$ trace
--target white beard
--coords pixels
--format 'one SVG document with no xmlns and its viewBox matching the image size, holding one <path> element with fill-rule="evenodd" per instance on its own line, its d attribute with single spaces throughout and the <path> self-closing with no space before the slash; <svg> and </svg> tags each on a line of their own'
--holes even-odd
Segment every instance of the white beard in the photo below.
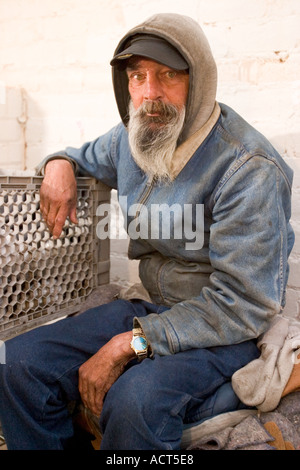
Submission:
<svg viewBox="0 0 300 470">
<path fill-rule="evenodd" d="M 139 167 L 150 177 L 154 177 L 163 182 L 170 182 L 173 178 L 171 168 L 173 155 L 177 146 L 178 139 L 182 130 L 185 117 L 185 106 L 180 110 L 173 105 L 166 105 L 160 102 L 145 102 L 136 110 L 130 101 L 129 108 L 129 120 L 128 129 L 129 143 L 133 158 Z M 159 112 L 160 116 L 149 117 L 146 113 L 154 113 Z"/>
</svg>

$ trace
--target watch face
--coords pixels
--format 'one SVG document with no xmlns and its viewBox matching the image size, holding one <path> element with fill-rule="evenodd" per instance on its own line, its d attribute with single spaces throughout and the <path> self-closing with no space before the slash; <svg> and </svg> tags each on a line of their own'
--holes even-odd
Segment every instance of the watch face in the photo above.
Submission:
<svg viewBox="0 0 300 470">
<path fill-rule="evenodd" d="M 135 338 L 134 338 L 132 343 L 135 350 L 140 351 L 145 351 L 143 350 L 147 349 L 148 344 L 146 339 L 142 337 L 137 337 Z"/>
</svg>

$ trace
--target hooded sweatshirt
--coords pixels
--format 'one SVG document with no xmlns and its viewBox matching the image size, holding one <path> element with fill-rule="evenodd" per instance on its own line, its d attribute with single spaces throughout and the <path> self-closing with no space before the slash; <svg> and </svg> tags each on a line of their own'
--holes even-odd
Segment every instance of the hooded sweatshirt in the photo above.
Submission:
<svg viewBox="0 0 300 470">
<path fill-rule="evenodd" d="M 188 101 L 186 105 L 186 119 L 180 141 L 181 144 L 190 137 L 204 125 L 212 115 L 215 106 L 217 83 L 217 71 L 216 64 L 211 52 L 209 44 L 202 30 L 194 20 L 185 16 L 174 14 L 159 14 L 153 16 L 138 26 L 130 30 L 122 39 L 116 49 L 115 54 L 122 52 L 129 38 L 137 34 L 151 34 L 157 36 L 166 40 L 179 51 L 189 65 L 189 90 Z M 121 118 L 126 126 L 128 117 L 128 104 L 129 98 L 128 87 L 128 83 L 125 71 L 120 71 L 119 67 L 113 67 L 113 80 L 115 95 Z"/>
<path fill-rule="evenodd" d="M 81 175 L 89 174 L 118 190 L 118 195 L 130 241 L 128 254 L 130 259 L 138 259 L 141 285 L 124 294 L 124 298 L 143 298 L 165 308 L 161 314 L 152 313 L 142 318 L 135 318 L 133 325 L 142 327 L 154 354 L 166 355 L 193 348 L 217 346 L 239 343 L 257 337 L 267 329 L 273 317 L 282 311 L 285 303 L 285 292 L 288 275 L 288 257 L 293 245 L 294 237 L 290 224 L 292 171 L 268 141 L 228 106 L 216 102 L 217 72 L 209 45 L 199 25 L 189 17 L 173 14 L 157 14 L 128 32 L 116 48 L 115 55 L 125 49 L 129 38 L 138 33 L 157 35 L 176 47 L 189 65 L 189 90 L 184 127 L 173 158 L 173 181 L 169 185 L 149 179 L 135 163 L 129 148 L 127 129 L 128 103 L 129 97 L 126 73 L 117 67 L 113 67 L 113 82 L 116 99 L 122 122 L 106 134 L 76 149 L 70 147 L 47 158 L 68 158 L 73 162 Z M 165 224 L 172 208 L 173 222 L 169 219 L 172 237 L 163 237 L 161 232 L 147 230 L 153 222 L 152 209 L 158 207 Z M 181 226 L 181 236 L 175 235 L 175 227 Z M 135 216 L 139 211 L 145 216 L 137 221 Z M 137 225 L 141 228 L 140 233 L 131 229 Z M 196 238 L 191 244 L 191 234 Z M 135 215 L 130 211 L 135 206 Z"/>
</svg>

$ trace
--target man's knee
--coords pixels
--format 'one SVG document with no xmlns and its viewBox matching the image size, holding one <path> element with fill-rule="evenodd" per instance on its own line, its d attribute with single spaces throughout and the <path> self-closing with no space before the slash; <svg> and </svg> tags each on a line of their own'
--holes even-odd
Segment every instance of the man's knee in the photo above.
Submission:
<svg viewBox="0 0 300 470">
<path fill-rule="evenodd" d="M 22 335 L 20 336 L 8 341 L 5 343 L 6 349 L 5 362 L 0 369 L 0 378 L 1 388 L 7 388 L 5 389 L 13 388 L 17 394 L 23 387 L 25 390 L 28 379 L 33 376 L 30 365 L 30 358 L 33 354 L 28 350 L 31 348 L 25 347 L 24 348 Z"/>
<path fill-rule="evenodd" d="M 103 410 L 101 416 L 101 420 L 105 421 L 109 418 L 122 421 L 127 420 L 132 421 L 138 416 L 144 415 L 144 419 L 148 419 L 147 414 L 151 413 L 155 404 L 153 401 L 153 388 L 156 381 L 154 377 L 155 373 L 152 367 L 145 367 L 147 361 L 152 360 L 147 360 L 142 364 L 137 364 L 129 368 L 126 372 L 121 375 L 108 392 L 104 402 Z M 147 374 L 145 371 L 147 368 Z"/>
<path fill-rule="evenodd" d="M 133 449 L 138 447 L 142 449 L 164 449 L 179 448 L 181 436 L 181 429 L 182 421 L 179 415 L 182 406 L 181 395 L 170 389 L 164 380 L 159 367 L 158 361 L 147 359 L 140 364 L 134 365 L 120 377 L 110 389 L 105 399 L 100 421 L 100 425 L 103 435 L 102 446 L 103 450 L 118 449 Z"/>
<path fill-rule="evenodd" d="M 38 337 L 38 330 L 35 330 L 33 335 L 33 331 L 16 337 L 10 340 L 5 343 L 6 349 L 6 359 L 5 363 L 1 368 L 1 372 L 0 376 L 1 386 L 5 386 L 8 391 L 11 390 L 15 395 L 30 396 L 35 388 L 38 389 L 38 383 L 43 383 L 50 379 L 49 368 L 43 367 L 47 361 L 47 353 L 42 344 L 39 344 Z"/>
</svg>

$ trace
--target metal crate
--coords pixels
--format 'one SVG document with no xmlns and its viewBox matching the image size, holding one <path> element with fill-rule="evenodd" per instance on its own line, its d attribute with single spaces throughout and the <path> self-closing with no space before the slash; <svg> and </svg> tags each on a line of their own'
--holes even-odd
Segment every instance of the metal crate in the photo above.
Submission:
<svg viewBox="0 0 300 470">
<path fill-rule="evenodd" d="M 108 187 L 92 178 L 77 178 L 78 198 L 77 217 L 79 222 L 76 226 L 67 220 L 61 236 L 58 240 L 53 240 L 39 210 L 39 191 L 43 178 L 32 176 L 0 176 L 0 339 L 5 339 L 52 320 L 75 313 L 80 310 L 80 306 L 93 291 L 97 287 L 109 282 L 109 240 L 99 240 L 96 235 L 96 225 L 99 221 L 96 212 L 98 204 L 110 202 L 110 191 Z"/>
</svg>

